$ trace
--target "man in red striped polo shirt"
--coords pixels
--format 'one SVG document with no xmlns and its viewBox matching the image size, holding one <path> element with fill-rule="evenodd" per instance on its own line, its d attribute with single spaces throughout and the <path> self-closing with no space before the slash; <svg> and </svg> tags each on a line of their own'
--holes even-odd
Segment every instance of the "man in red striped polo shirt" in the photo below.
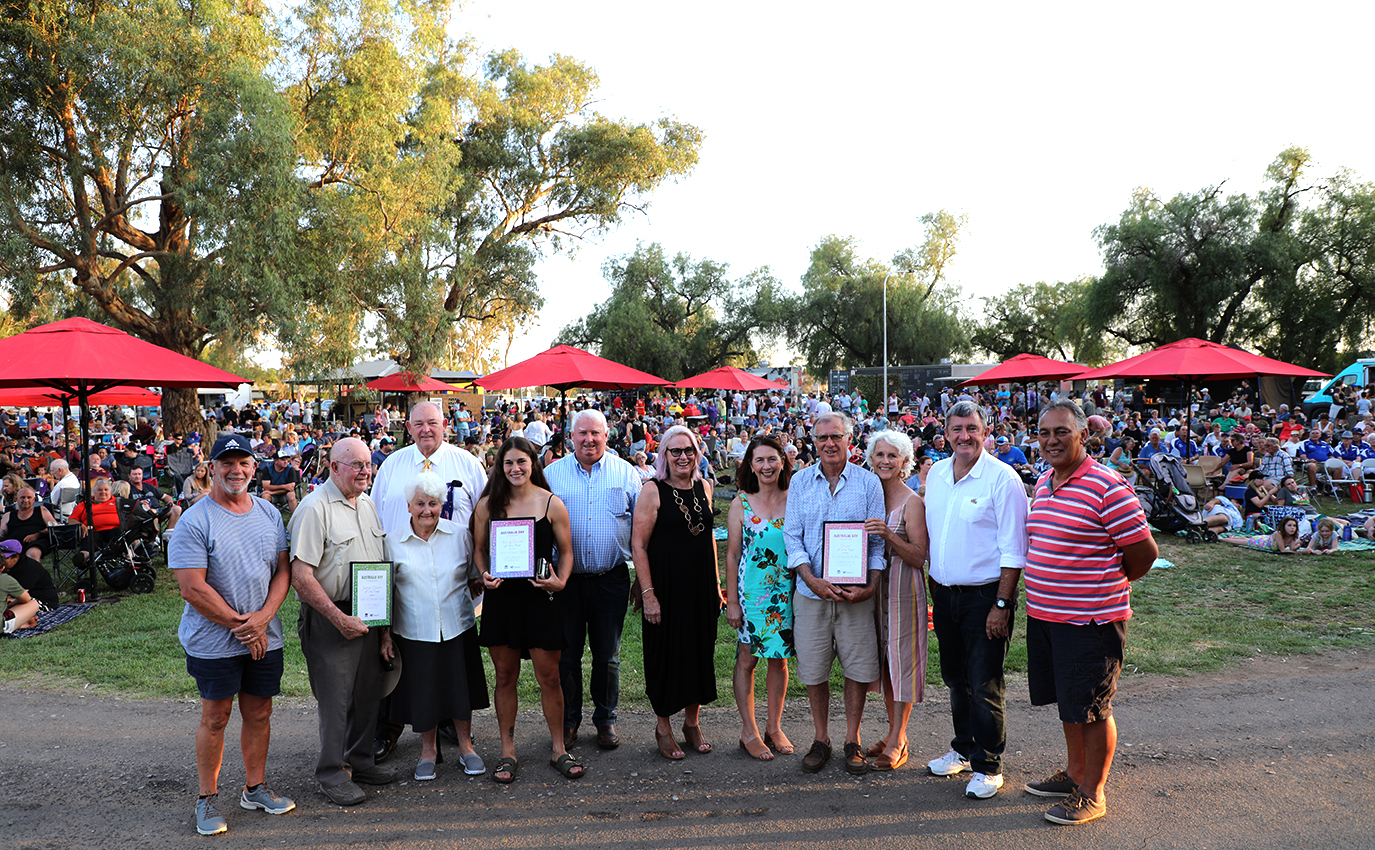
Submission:
<svg viewBox="0 0 1375 850">
<path fill-rule="evenodd" d="M 1046 820 L 1062 824 L 1084 823 L 1106 814 L 1104 788 L 1117 742 L 1112 702 L 1122 665 L 1131 582 L 1145 575 L 1159 553 L 1133 489 L 1115 472 L 1091 459 L 1086 453 L 1087 419 L 1075 401 L 1061 400 L 1050 403 L 1040 415 L 1038 433 L 1042 455 L 1052 468 L 1039 479 L 1027 521 L 1029 542 L 1025 570 L 1028 622 L 1028 676 L 1031 702 L 1036 705 L 1058 704 L 1067 747 L 1067 767 L 1044 781 L 1026 784 L 1025 790 L 1038 796 L 1066 798 L 1045 813 Z"/>
</svg>

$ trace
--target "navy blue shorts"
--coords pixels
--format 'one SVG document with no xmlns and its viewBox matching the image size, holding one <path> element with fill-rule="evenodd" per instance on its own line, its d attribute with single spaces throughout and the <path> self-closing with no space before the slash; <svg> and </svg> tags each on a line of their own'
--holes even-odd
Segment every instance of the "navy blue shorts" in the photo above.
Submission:
<svg viewBox="0 0 1375 850">
<path fill-rule="evenodd" d="M 1083 724 L 1107 719 L 1113 716 L 1112 702 L 1123 663 L 1127 621 L 1080 625 L 1046 621 L 1028 616 L 1027 633 L 1029 694 L 1032 705 L 1058 704 L 1060 720 L 1065 723 Z"/>
<path fill-rule="evenodd" d="M 262 659 L 254 661 L 248 654 L 216 659 L 203 659 L 187 655 L 187 671 L 196 681 L 200 697 L 206 700 L 219 700 L 231 698 L 241 693 L 263 698 L 276 697 L 280 692 L 280 686 L 283 673 L 283 649 L 269 650 Z"/>
</svg>

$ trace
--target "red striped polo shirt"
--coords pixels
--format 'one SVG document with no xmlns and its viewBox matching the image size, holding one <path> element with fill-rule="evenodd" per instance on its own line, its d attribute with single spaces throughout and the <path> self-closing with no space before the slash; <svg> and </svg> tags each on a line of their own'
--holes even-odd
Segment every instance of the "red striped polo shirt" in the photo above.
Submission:
<svg viewBox="0 0 1375 850">
<path fill-rule="evenodd" d="M 1131 486 L 1117 473 L 1088 456 L 1067 482 L 1052 490 L 1053 469 L 1039 479 L 1026 523 L 1029 537 L 1025 571 L 1028 616 L 1043 620 L 1081 625 L 1131 619 L 1130 586 L 1122 570 L 1122 547 L 1151 537 L 1144 514 Z"/>
</svg>

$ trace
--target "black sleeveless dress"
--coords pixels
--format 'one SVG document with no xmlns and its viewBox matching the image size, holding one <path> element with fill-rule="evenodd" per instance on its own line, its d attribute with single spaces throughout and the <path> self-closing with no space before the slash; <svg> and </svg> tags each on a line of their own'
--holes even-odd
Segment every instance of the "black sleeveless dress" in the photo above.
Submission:
<svg viewBox="0 0 1375 850">
<path fill-rule="evenodd" d="M 503 646 L 522 650 L 537 649 L 560 652 L 566 645 L 563 623 L 561 594 L 549 592 L 535 587 L 529 579 L 505 579 L 499 587 L 484 591 L 479 643 L 483 647 Z M 558 564 L 553 555 L 554 533 L 551 521 L 547 517 L 548 505 L 545 517 L 536 520 L 534 530 L 535 556 L 548 560 L 555 570 Z"/>
<path fill-rule="evenodd" d="M 721 605 L 714 564 L 713 514 L 702 481 L 694 481 L 691 489 L 675 489 L 662 480 L 655 479 L 660 499 L 658 517 L 647 547 L 654 593 L 661 607 L 661 620 L 659 624 L 642 623 L 646 692 L 656 715 L 667 718 L 690 705 L 709 704 L 717 699 L 714 651 Z"/>
</svg>

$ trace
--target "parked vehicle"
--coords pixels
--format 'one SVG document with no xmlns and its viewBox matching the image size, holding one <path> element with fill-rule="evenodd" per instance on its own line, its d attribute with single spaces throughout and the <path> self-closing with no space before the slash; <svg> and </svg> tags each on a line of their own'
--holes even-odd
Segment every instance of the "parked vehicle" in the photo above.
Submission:
<svg viewBox="0 0 1375 850">
<path fill-rule="evenodd" d="M 1365 387 L 1375 380 L 1375 358 L 1358 360 L 1348 365 L 1330 380 L 1324 383 L 1317 392 L 1303 400 L 1301 407 L 1304 414 L 1311 419 L 1316 415 L 1328 411 L 1333 402 L 1331 393 L 1333 388 L 1340 384 L 1358 387 Z"/>
</svg>

